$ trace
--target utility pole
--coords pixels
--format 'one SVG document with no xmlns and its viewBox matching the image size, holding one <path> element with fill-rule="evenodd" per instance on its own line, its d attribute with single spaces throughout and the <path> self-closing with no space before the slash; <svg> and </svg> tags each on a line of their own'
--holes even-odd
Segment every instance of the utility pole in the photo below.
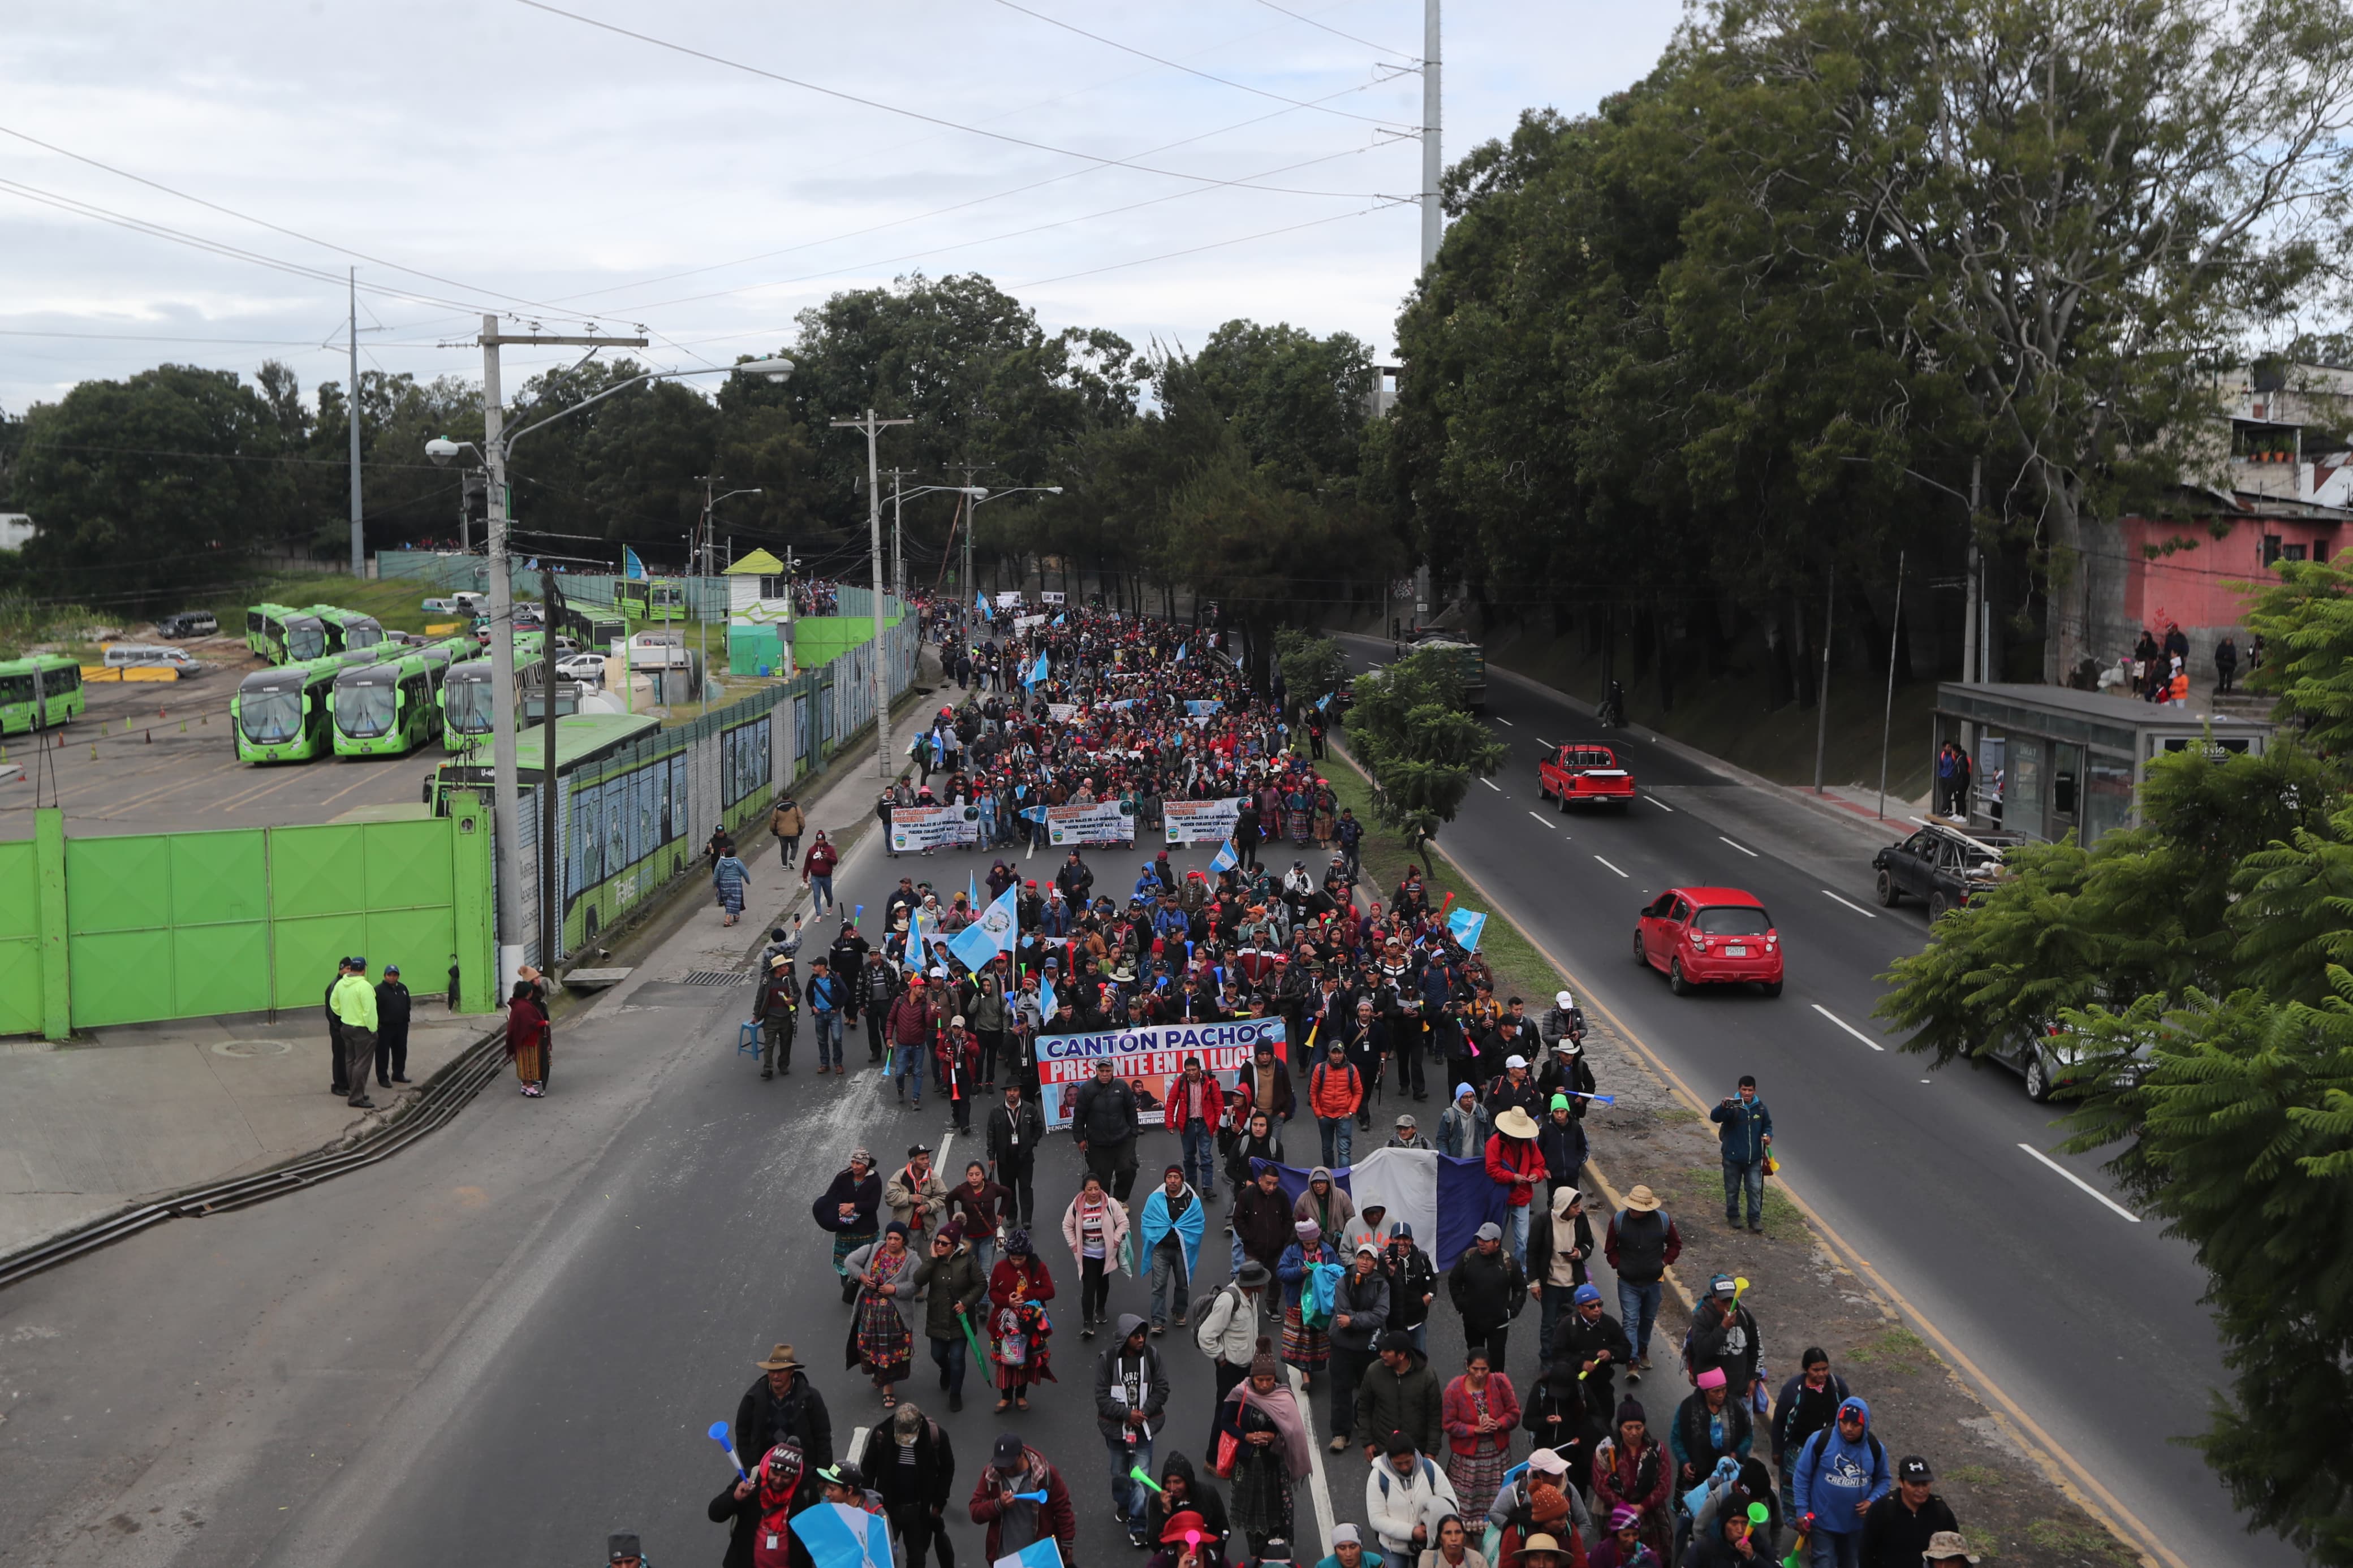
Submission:
<svg viewBox="0 0 2353 1568">
<path fill-rule="evenodd" d="M 877 438 L 881 428 L 914 423 L 912 418 L 881 419 L 870 406 L 862 419 L 830 421 L 831 426 L 859 429 L 865 435 L 868 447 L 867 493 L 870 499 L 870 534 L 875 652 L 873 669 L 878 776 L 887 787 L 892 776 L 891 731 L 885 611 L 886 602 L 881 527 Z"/>
<path fill-rule="evenodd" d="M 712 574 L 710 560 L 712 531 L 713 492 L 717 484 L 725 482 L 723 475 L 703 475 L 696 478 L 705 488 L 705 501 L 701 512 L 692 553 L 692 572 L 694 575 L 706 578 Z"/>
<path fill-rule="evenodd" d="M 542 816 L 538 837 L 538 863 L 540 968 L 552 974 L 560 944 L 563 849 L 558 837 L 557 726 L 554 694 L 557 680 L 559 596 L 553 566 L 543 566 L 541 573 L 544 625 L 542 694 L 543 755 L 541 790 Z"/>
<path fill-rule="evenodd" d="M 973 492 L 973 476 L 988 465 L 965 464 L 954 466 L 960 468 L 964 476 L 964 487 L 959 504 L 963 509 L 963 574 L 958 586 L 960 594 L 972 593 L 973 573 L 973 535 L 976 521 L 977 499 Z"/>
<path fill-rule="evenodd" d="M 903 542 L 902 500 L 902 482 L 904 477 L 912 477 L 912 471 L 894 467 L 889 473 L 893 481 L 892 506 L 893 511 L 891 578 L 894 595 L 903 603 L 906 596 L 906 575 Z"/>
<path fill-rule="evenodd" d="M 1976 520 L 1980 504 L 1982 458 L 1973 457 L 1969 501 L 1968 532 L 1965 571 L 1964 682 L 1974 683 L 1981 680 L 1979 627 L 1982 571 L 1976 531 Z M 1965 721 L 1960 727 L 1962 749 L 1975 763 L 1974 725 Z"/>
<path fill-rule="evenodd" d="M 522 960 L 515 662 L 512 635 L 512 596 L 507 539 L 509 504 L 499 350 L 504 344 L 645 347 L 649 340 L 500 332 L 497 314 L 484 313 L 479 340 L 484 354 L 484 458 L 488 469 L 487 520 L 493 719 L 493 831 L 496 859 L 497 956 L 496 996 L 507 995 Z"/>
<path fill-rule="evenodd" d="M 359 374 L 356 347 L 356 307 L 355 266 L 349 271 L 349 378 L 350 548 L 352 574 L 358 579 L 364 578 L 364 544 L 363 514 Z"/>
<path fill-rule="evenodd" d="M 1899 566 L 1893 618 L 1883 731 L 1883 750 L 1878 813 L 1881 819 L 1884 819 L 1889 751 L 1892 742 L 1892 709 L 1895 666 L 1900 645 L 1906 552 L 1899 550 Z"/>
<path fill-rule="evenodd" d="M 1824 773 L 1830 686 L 1830 667 L 1835 594 L 1835 564 L 1830 568 L 1826 597 L 1821 669 L 1817 693 L 1818 713 L 1818 730 L 1814 790 L 1818 795 L 1824 793 Z"/>
<path fill-rule="evenodd" d="M 1443 230 L 1443 217 L 1440 198 L 1442 167 L 1440 135 L 1441 121 L 1440 0 L 1425 0 L 1425 48 L 1422 65 L 1423 98 L 1421 210 L 1421 266 L 1425 270 L 1437 257 Z"/>
</svg>

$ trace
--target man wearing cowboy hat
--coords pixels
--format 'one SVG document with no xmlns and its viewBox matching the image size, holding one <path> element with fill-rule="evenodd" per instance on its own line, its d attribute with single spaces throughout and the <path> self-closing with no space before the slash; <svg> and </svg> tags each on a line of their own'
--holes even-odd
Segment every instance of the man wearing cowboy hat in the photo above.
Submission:
<svg viewBox="0 0 2353 1568">
<path fill-rule="evenodd" d="M 1604 1245 L 1604 1255 L 1616 1274 L 1623 1327 L 1635 1351 L 1636 1362 L 1628 1373 L 1629 1384 L 1639 1382 L 1642 1372 L 1650 1369 L 1649 1342 L 1660 1310 L 1663 1273 L 1681 1253 L 1681 1237 L 1675 1225 L 1648 1184 L 1638 1184 L 1627 1194 L 1627 1206 L 1610 1218 Z"/>
<path fill-rule="evenodd" d="M 1514 1102 L 1499 1113 L 1483 1153 L 1489 1179 L 1504 1189 L 1509 1215 L 1512 1253 L 1525 1268 L 1535 1184 L 1546 1176 L 1546 1159 L 1536 1142 L 1540 1129 L 1527 1110 Z"/>
<path fill-rule="evenodd" d="M 764 1374 L 742 1396 L 734 1422 L 735 1452 L 739 1455 L 762 1455 L 786 1437 L 797 1442 L 805 1455 L 818 1468 L 833 1463 L 833 1450 L 829 1415 L 820 1394 L 805 1374 L 790 1343 L 776 1343 L 767 1358 L 754 1363 Z"/>
</svg>

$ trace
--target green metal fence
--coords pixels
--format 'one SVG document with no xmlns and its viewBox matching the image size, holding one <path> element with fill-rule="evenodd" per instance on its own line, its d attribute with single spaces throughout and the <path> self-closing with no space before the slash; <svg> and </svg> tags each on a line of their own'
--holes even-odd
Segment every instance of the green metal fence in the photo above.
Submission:
<svg viewBox="0 0 2353 1568">
<path fill-rule="evenodd" d="M 460 971 L 460 1006 L 477 1012 L 493 1006 L 490 833 L 486 809 L 469 795 L 442 818 L 68 839 L 58 811 L 41 811 L 34 840 L 0 844 L 0 1035 L 37 1032 L 58 1038 L 79 1028 L 319 1005 L 344 954 L 398 963 L 419 989 L 439 990 L 450 963 Z"/>
</svg>

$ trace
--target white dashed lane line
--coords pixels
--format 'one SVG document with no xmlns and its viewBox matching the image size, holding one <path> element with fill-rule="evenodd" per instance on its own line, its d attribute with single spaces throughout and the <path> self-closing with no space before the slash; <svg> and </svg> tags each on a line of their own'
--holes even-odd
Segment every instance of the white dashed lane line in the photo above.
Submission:
<svg viewBox="0 0 2353 1568">
<path fill-rule="evenodd" d="M 1673 813 L 1676 809 L 1653 797 L 1641 797 L 1662 809 Z"/>
<path fill-rule="evenodd" d="M 1630 874 L 1616 866 L 1602 856 L 1597 854 L 1593 857 L 1599 863 L 1623 879 L 1630 879 Z"/>
<path fill-rule="evenodd" d="M 1820 889 L 1826 897 L 1857 913 L 1870 919 L 1877 919 L 1875 912 L 1862 908 L 1828 889 Z"/>
<path fill-rule="evenodd" d="M 2017 1145 L 2036 1160 L 2127 1221 L 2140 1224 L 2142 1217 L 2119 1205 L 2069 1170 L 2030 1144 L 2022 1142 Z"/>
<path fill-rule="evenodd" d="M 1496 721 L 1509 727 L 1514 727 L 1512 721 L 1499 715 L 1495 715 Z"/>
<path fill-rule="evenodd" d="M 1757 852 L 1752 850 L 1723 835 L 1719 835 L 1719 839 L 1740 852 L 1752 858 L 1760 858 Z"/>
<path fill-rule="evenodd" d="M 1501 789 L 1490 779 L 1483 778 L 1480 781 L 1492 790 L 1502 793 Z"/>
<path fill-rule="evenodd" d="M 1876 1052 L 1883 1052 L 1885 1048 L 1883 1045 L 1871 1038 L 1818 1004 L 1813 1004 L 1812 1009 L 1831 1023 Z"/>
</svg>

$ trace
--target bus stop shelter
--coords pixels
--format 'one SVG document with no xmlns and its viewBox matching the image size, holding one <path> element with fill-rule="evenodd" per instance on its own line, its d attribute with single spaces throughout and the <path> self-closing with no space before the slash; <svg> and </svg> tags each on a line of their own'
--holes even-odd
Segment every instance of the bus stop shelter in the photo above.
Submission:
<svg viewBox="0 0 2353 1568">
<path fill-rule="evenodd" d="M 2042 685 L 1939 682 L 1934 714 L 1933 753 L 1949 741 L 1962 745 L 1975 763 L 1968 820 L 2052 842 L 2073 831 L 2087 847 L 2109 830 L 2138 823 L 2137 793 L 2149 760 L 2171 752 L 2209 746 L 2217 753 L 2263 754 L 2275 728 L 2269 721 L 2150 703 L 2125 696 Z"/>
</svg>

